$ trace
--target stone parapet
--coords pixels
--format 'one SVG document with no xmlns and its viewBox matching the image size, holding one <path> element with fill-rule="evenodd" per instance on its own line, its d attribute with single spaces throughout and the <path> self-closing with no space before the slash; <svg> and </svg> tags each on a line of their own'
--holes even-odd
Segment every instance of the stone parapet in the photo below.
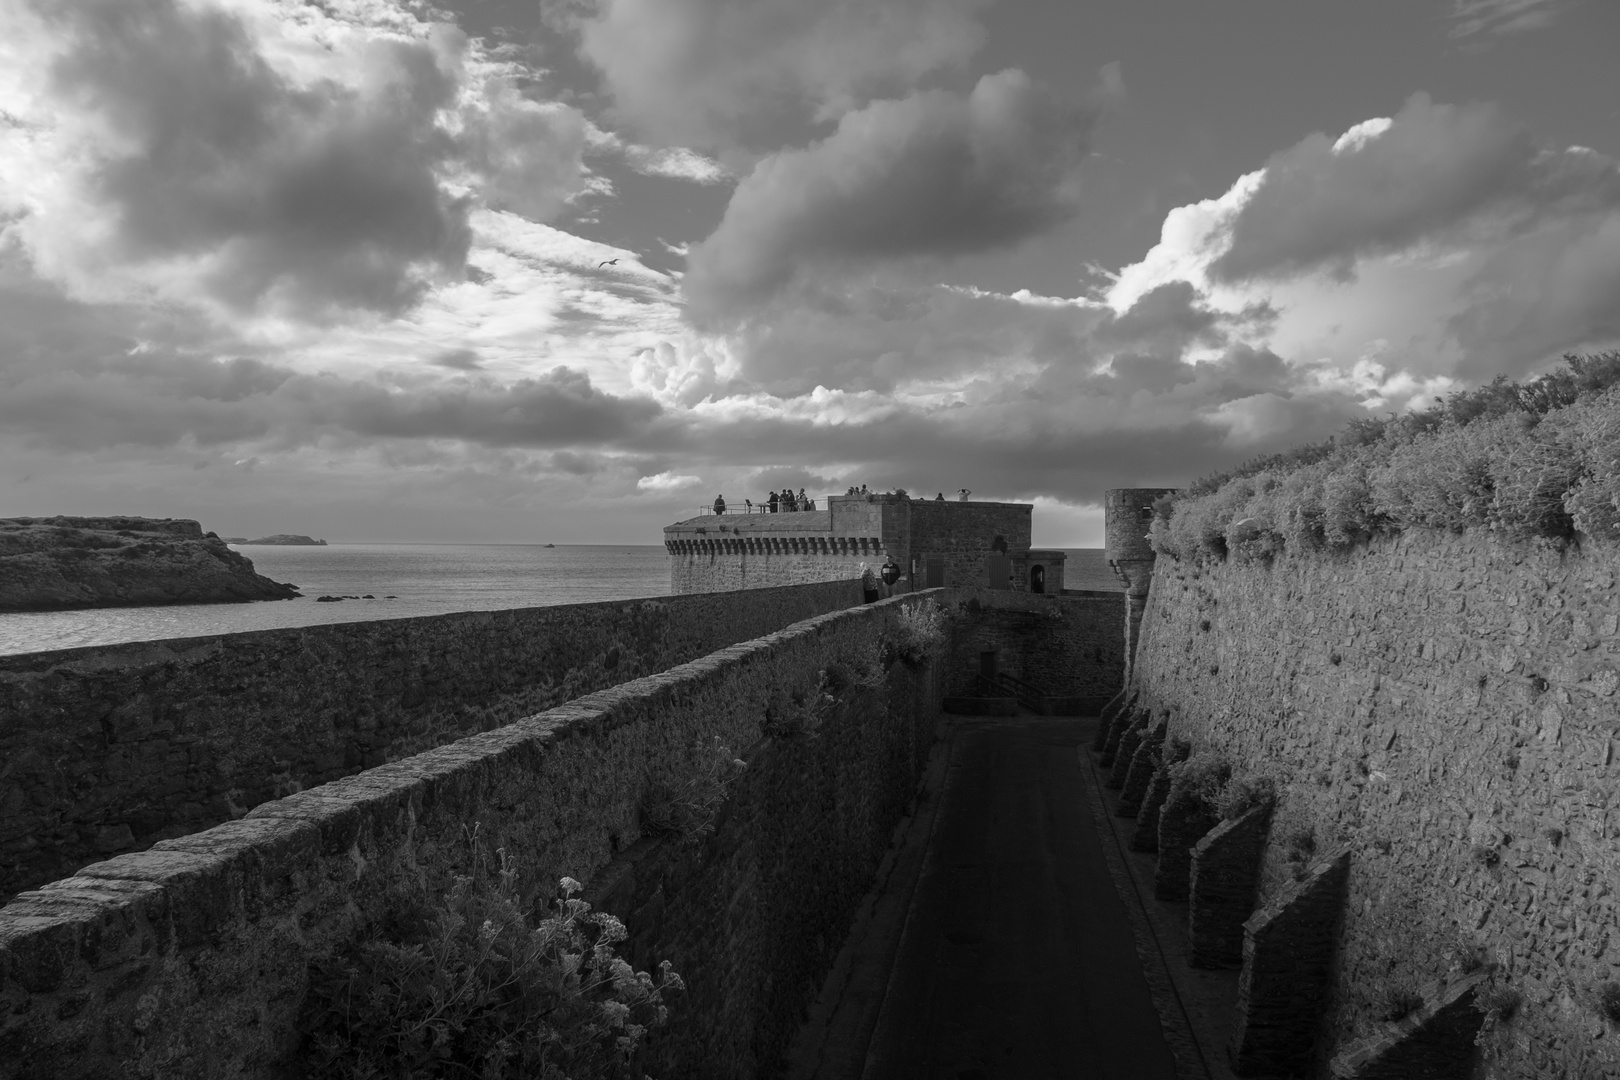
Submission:
<svg viewBox="0 0 1620 1080">
<path fill-rule="evenodd" d="M 768 589 L 370 621 L 0 656 L 0 758 L 13 799 L 0 798 L 0 899 L 72 873 L 89 862 L 236 819 L 261 803 L 528 716 L 591 692 L 662 670 L 819 614 L 861 604 L 860 583 L 847 580 Z"/>
<path fill-rule="evenodd" d="M 741 1080 L 778 1071 L 794 1026 L 816 991 L 915 787 L 934 729 L 941 684 L 935 664 L 915 673 L 896 663 L 881 693 L 855 692 L 824 720 L 820 739 L 762 738 L 762 723 L 776 694 L 814 692 L 828 664 L 871 655 L 913 596 L 824 615 L 489 731 L 256 807 L 246 818 L 82 868 L 76 876 L 20 895 L 0 911 L 0 1074 L 24 1078 L 144 1075 L 186 1080 L 296 1076 L 311 959 L 339 951 L 398 914 L 401 897 L 438 894 L 474 865 L 467 837 L 475 824 L 486 862 L 501 848 L 517 865 L 525 904 L 550 895 L 564 874 L 591 884 L 644 838 L 643 801 L 711 764 L 716 739 L 746 760 L 692 866 L 661 876 L 663 913 L 638 929 L 628 951 L 642 962 L 669 959 L 689 987 L 670 1002 L 671 1022 L 648 1040 L 649 1067 L 657 1073 Z"/>
</svg>

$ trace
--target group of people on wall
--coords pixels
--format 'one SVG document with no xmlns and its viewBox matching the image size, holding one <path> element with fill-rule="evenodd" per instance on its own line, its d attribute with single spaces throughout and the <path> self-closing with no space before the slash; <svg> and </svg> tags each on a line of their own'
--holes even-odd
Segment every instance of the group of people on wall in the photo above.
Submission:
<svg viewBox="0 0 1620 1080">
<path fill-rule="evenodd" d="M 745 513 L 771 513 L 815 510 L 816 506 L 815 500 L 807 495 L 805 489 L 801 487 L 796 496 L 790 487 L 778 492 L 772 490 L 767 501 L 756 504 L 745 498 Z M 722 515 L 728 511 L 723 495 L 717 495 L 713 505 L 713 513 Z M 858 487 L 851 486 L 846 493 L 850 496 L 864 496 L 870 494 L 865 484 Z M 971 495 L 969 489 L 963 488 L 958 490 L 958 501 L 968 501 Z M 935 495 L 935 501 L 945 501 L 945 495 L 941 492 Z M 899 488 L 896 493 L 903 497 L 907 493 Z"/>
<path fill-rule="evenodd" d="M 745 499 L 745 513 L 770 513 L 815 510 L 815 500 L 807 495 L 805 489 L 801 488 L 796 496 L 789 487 L 780 492 L 772 491 L 766 501 L 756 505 L 750 499 Z M 725 514 L 727 508 L 723 495 L 717 495 L 713 505 L 714 514 Z"/>
<path fill-rule="evenodd" d="M 796 496 L 790 487 L 778 492 L 772 490 L 767 501 L 756 504 L 745 498 L 745 513 L 771 513 L 815 510 L 816 506 L 815 500 L 807 495 L 805 489 L 801 487 Z M 727 505 L 722 494 L 717 496 L 713 504 L 714 514 L 723 514 L 727 512 Z M 851 486 L 846 493 L 850 496 L 864 496 L 870 494 L 865 484 L 858 487 Z M 958 490 L 958 501 L 969 501 L 971 494 L 969 489 L 964 488 Z M 945 495 L 941 492 L 935 495 L 935 501 L 945 501 Z M 903 497 L 907 493 L 899 488 L 896 493 Z"/>
</svg>

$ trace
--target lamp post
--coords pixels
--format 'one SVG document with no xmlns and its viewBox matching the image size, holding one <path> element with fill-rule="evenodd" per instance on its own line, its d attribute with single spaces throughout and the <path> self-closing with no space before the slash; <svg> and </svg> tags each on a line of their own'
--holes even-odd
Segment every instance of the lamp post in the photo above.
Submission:
<svg viewBox="0 0 1620 1080">
<path fill-rule="evenodd" d="M 892 587 L 899 579 L 901 575 L 901 569 L 894 561 L 892 556 L 886 556 L 886 560 L 880 569 L 880 576 L 886 587 L 886 594 L 892 596 Z"/>
</svg>

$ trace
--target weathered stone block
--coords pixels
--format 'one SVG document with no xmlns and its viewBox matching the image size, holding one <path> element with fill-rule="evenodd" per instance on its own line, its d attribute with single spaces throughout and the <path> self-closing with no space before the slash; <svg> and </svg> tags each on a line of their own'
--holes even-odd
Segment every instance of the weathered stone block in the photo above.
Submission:
<svg viewBox="0 0 1620 1080">
<path fill-rule="evenodd" d="M 1434 982 L 1418 992 L 1425 1003 L 1412 1014 L 1392 1024 L 1387 1032 L 1367 1038 L 1333 1058 L 1329 1074 L 1337 1080 L 1469 1080 L 1474 1074 L 1477 1052 L 1474 1043 L 1486 1016 L 1478 1000 L 1478 989 L 1489 975 L 1488 969 L 1481 969 L 1455 980 Z"/>
<path fill-rule="evenodd" d="M 1158 769 L 1167 727 L 1166 721 L 1161 720 L 1146 731 L 1132 756 L 1124 776 L 1117 812 L 1121 817 L 1133 817 L 1137 816 L 1151 778 Z"/>
<path fill-rule="evenodd" d="M 1237 1028 L 1229 1051 L 1233 1070 L 1240 1077 L 1307 1076 L 1313 1064 L 1316 1042 L 1330 988 L 1331 972 L 1348 880 L 1350 849 L 1345 845 L 1312 865 L 1304 878 L 1284 889 L 1271 904 L 1253 914 L 1245 924 Z"/>
<path fill-rule="evenodd" d="M 1106 782 L 1108 787 L 1117 789 L 1122 788 L 1125 777 L 1133 757 L 1140 745 L 1152 721 L 1152 714 L 1146 710 L 1137 715 L 1128 728 L 1122 733 L 1110 767 L 1110 774 Z"/>
<path fill-rule="evenodd" d="M 1190 958 L 1194 966 L 1212 968 L 1239 967 L 1243 958 L 1244 924 L 1253 911 L 1263 853 L 1273 805 L 1270 799 L 1251 807 L 1236 818 L 1224 820 L 1201 839 L 1193 849 L 1189 880 L 1189 912 Z"/>
</svg>

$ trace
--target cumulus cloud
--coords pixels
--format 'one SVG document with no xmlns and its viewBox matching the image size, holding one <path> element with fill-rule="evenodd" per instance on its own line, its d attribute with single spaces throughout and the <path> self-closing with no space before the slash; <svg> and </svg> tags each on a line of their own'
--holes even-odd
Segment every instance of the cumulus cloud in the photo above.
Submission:
<svg viewBox="0 0 1620 1080">
<path fill-rule="evenodd" d="M 1273 156 L 1225 228 L 1226 248 L 1207 268 L 1216 281 L 1287 277 L 1324 268 L 1342 279 L 1350 275 L 1355 258 L 1397 252 L 1429 239 L 1461 243 L 1501 237 L 1554 217 L 1620 207 L 1620 174 L 1614 162 L 1587 151 L 1550 149 L 1489 104 L 1447 105 L 1415 93 L 1396 116 L 1359 125 L 1336 141 L 1318 133 Z"/>
<path fill-rule="evenodd" d="M 255 35 L 259 26 L 235 11 L 168 0 L 44 0 L 11 16 L 0 62 L 11 69 L 19 120 L 0 140 L 0 185 L 9 193 L 10 233 L 24 243 L 40 270 L 89 297 L 119 299 L 143 293 L 188 300 L 200 293 L 238 313 L 269 308 L 318 319 L 351 308 L 393 316 L 414 306 L 435 283 L 462 278 L 471 238 L 467 215 L 481 195 L 490 205 L 536 216 L 551 214 L 582 184 L 583 121 L 575 110 L 527 101 L 503 77 L 467 84 L 467 41 L 454 28 L 412 23 L 416 36 L 354 31 L 312 47 L 267 49 Z"/>
<path fill-rule="evenodd" d="M 639 478 L 636 485 L 638 490 L 662 493 L 682 490 L 694 487 L 702 483 L 701 477 L 665 471 Z"/>
<path fill-rule="evenodd" d="M 467 166 L 478 178 L 481 199 L 490 209 L 510 211 L 539 222 L 551 218 L 571 197 L 600 178 L 586 177 L 582 156 L 586 142 L 586 120 L 576 108 L 556 103 L 537 102 L 522 95 L 511 77 L 493 77 L 485 82 L 484 93 L 464 109 L 460 152 Z"/>
<path fill-rule="evenodd" d="M 1078 173 L 1096 117 L 1092 110 L 1050 97 L 1016 69 L 983 77 L 968 96 L 935 90 L 875 103 L 843 117 L 833 135 L 804 149 L 785 151 L 763 159 L 738 186 L 715 233 L 691 250 L 684 286 L 695 315 L 700 319 L 745 311 L 784 287 L 803 266 L 924 255 L 956 255 L 989 250 L 1021 241 L 1073 215 L 1078 210 Z"/>
<path fill-rule="evenodd" d="M 720 150 L 740 146 L 774 145 L 773 128 L 783 117 L 831 120 L 876 97 L 907 90 L 928 73 L 960 64 L 977 49 L 985 34 L 975 17 L 987 0 L 819 0 L 595 0 L 575 22 L 582 56 L 599 68 L 618 112 L 649 139 L 660 144 Z"/>
</svg>

